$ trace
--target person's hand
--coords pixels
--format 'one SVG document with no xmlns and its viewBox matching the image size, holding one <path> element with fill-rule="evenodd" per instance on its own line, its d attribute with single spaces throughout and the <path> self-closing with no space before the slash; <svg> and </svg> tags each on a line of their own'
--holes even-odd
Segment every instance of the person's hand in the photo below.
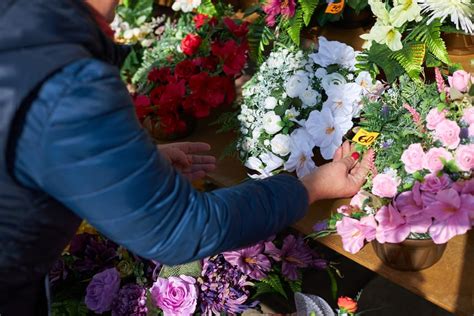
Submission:
<svg viewBox="0 0 474 316">
<path fill-rule="evenodd" d="M 373 154 L 371 148 L 359 162 L 359 155 L 355 150 L 354 146 L 346 141 L 335 153 L 333 161 L 323 165 L 310 174 L 302 178 L 301 180 L 308 191 L 310 204 L 317 200 L 336 198 L 343 198 L 350 197 L 356 194 L 365 182 L 369 170 L 370 162 L 370 158 Z"/>
<path fill-rule="evenodd" d="M 171 164 L 175 168 L 191 181 L 205 177 L 207 173 L 213 171 L 216 166 L 216 160 L 214 156 L 200 154 L 210 150 L 211 146 L 207 143 L 191 142 L 183 142 L 179 143 L 174 143 L 158 145 L 158 149 Z"/>
</svg>

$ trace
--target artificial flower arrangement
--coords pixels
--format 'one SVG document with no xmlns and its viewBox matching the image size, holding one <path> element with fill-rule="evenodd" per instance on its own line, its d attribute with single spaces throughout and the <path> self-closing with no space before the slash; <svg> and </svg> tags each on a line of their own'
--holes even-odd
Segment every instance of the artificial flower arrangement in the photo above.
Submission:
<svg viewBox="0 0 474 316">
<path fill-rule="evenodd" d="M 399 83 L 393 84 L 378 98 L 365 99 L 361 117 L 360 127 L 371 133 L 373 138 L 379 134 L 372 146 L 375 152 L 375 157 L 368 180 L 363 189 L 351 201 L 349 205 L 342 206 L 327 223 L 317 223 L 313 237 L 323 236 L 335 231 L 341 236 L 344 249 L 351 253 L 356 253 L 368 242 L 376 240 L 380 243 L 400 243 L 407 239 L 432 239 L 435 244 L 443 244 L 455 236 L 466 233 L 474 223 L 474 181 L 473 177 L 474 163 L 474 77 L 463 71 L 457 71 L 448 78 L 450 85 L 446 85 L 441 73 L 437 70 L 437 83 L 427 85 L 412 81 L 405 76 L 400 77 Z M 360 146 L 359 150 L 364 151 L 366 147 Z"/>
<path fill-rule="evenodd" d="M 330 269 L 327 261 L 323 259 L 305 243 L 303 237 L 289 234 L 262 242 L 244 249 L 222 253 L 191 264 L 173 267 L 163 266 L 159 263 L 138 257 L 90 229 L 80 229 L 61 259 L 57 261 L 50 273 L 50 281 L 52 285 L 52 315 L 75 315 L 106 314 L 117 316 L 144 315 L 186 315 L 201 314 L 206 315 L 239 314 L 250 308 L 257 309 L 259 295 L 273 293 L 289 300 L 293 293 L 301 291 L 302 273 L 306 268 Z"/>
<path fill-rule="evenodd" d="M 318 147 L 324 159 L 330 160 L 342 142 L 345 135 L 353 127 L 353 118 L 359 115 L 362 98 L 376 89 L 377 85 L 368 72 L 355 73 L 356 53 L 353 48 L 342 43 L 319 37 L 319 50 L 310 53 L 299 50 L 279 49 L 271 53 L 269 57 L 260 67 L 258 71 L 244 87 L 240 114 L 238 116 L 240 127 L 240 135 L 237 146 L 241 158 L 247 167 L 255 172 L 252 177 L 263 178 L 283 171 L 292 172 L 296 171 L 297 177 L 303 177 L 317 167 L 313 159 L 313 148 Z"/>
<path fill-rule="evenodd" d="M 143 67 L 146 71 L 137 72 L 137 76 L 147 73 L 146 78 L 139 78 L 137 83 L 138 87 L 138 93 L 135 97 L 135 103 L 138 116 L 141 120 L 150 119 L 158 124 L 160 130 L 167 135 L 179 135 L 188 130 L 193 118 L 200 119 L 209 116 L 211 109 L 231 105 L 234 101 L 236 96 L 234 80 L 241 75 L 247 61 L 248 44 L 246 38 L 248 30 L 248 24 L 239 20 L 235 20 L 225 15 L 211 16 L 199 13 L 189 13 L 180 17 L 179 25 L 182 20 L 193 21 L 191 25 L 183 23 L 192 29 L 186 33 L 182 32 L 173 36 L 171 42 L 176 42 L 176 38 L 183 37 L 177 46 L 172 47 L 164 52 L 161 48 L 163 44 L 159 44 L 148 53 Z"/>
<path fill-rule="evenodd" d="M 315 295 L 299 293 L 295 293 L 295 303 L 297 311 L 297 315 L 324 316 L 356 316 L 364 314 L 361 312 L 357 313 L 358 308 L 358 302 L 362 293 L 360 291 L 355 299 L 346 296 L 342 296 L 337 299 L 337 305 L 338 307 L 335 312 L 333 310 L 329 304 L 325 300 L 320 297 Z"/>
<path fill-rule="evenodd" d="M 365 49 L 358 59 L 360 68 L 375 74 L 382 72 L 389 83 L 394 82 L 397 78 L 406 73 L 414 80 L 421 80 L 420 76 L 424 73 L 424 67 L 437 67 L 451 64 L 445 44 L 441 37 L 441 33 L 445 16 L 441 18 L 436 14 L 430 16 L 427 12 L 429 4 L 439 1 L 433 0 L 422 1 L 424 5 L 420 6 L 417 1 L 407 0 L 392 0 L 388 1 L 376 0 L 368 0 L 370 7 L 377 21 L 368 34 L 360 35 L 367 42 L 363 45 Z M 451 17 L 465 21 L 460 25 L 467 25 L 469 14 L 472 20 L 472 10 L 463 14 L 462 9 L 467 5 L 455 6 L 456 1 L 461 3 L 465 0 L 456 0 L 445 3 L 452 8 Z"/>
</svg>

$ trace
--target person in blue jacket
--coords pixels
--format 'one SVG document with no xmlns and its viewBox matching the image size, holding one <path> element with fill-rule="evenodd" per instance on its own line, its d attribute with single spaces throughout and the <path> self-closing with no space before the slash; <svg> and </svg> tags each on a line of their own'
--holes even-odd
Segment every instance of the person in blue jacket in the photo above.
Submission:
<svg viewBox="0 0 474 316">
<path fill-rule="evenodd" d="M 0 316 L 47 314 L 47 287 L 44 276 L 72 237 L 83 218 L 107 237 L 141 256 L 170 265 L 180 264 L 262 240 L 301 218 L 311 203 L 319 199 L 351 196 L 361 187 L 367 172 L 368 160 L 364 157 L 360 163 L 348 143 L 339 149 L 333 162 L 325 165 L 301 180 L 287 175 L 279 175 L 260 181 L 249 181 L 237 186 L 205 193 L 196 191 L 187 178 L 201 177 L 214 168 L 215 159 L 197 152 L 209 150 L 209 145 L 186 143 L 157 148 L 141 127 L 135 115 L 131 99 L 119 75 L 119 66 L 124 57 L 125 51 L 114 44 L 100 25 L 113 18 L 115 0 L 22 0 L 0 0 Z"/>
</svg>

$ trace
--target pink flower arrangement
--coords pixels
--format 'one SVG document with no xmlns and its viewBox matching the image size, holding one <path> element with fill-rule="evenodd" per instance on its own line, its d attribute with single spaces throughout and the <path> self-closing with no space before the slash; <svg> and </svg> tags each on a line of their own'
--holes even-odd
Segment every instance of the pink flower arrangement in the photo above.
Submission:
<svg viewBox="0 0 474 316">
<path fill-rule="evenodd" d="M 384 173 L 380 173 L 373 178 L 373 182 L 372 193 L 380 197 L 391 198 L 397 194 L 398 186 L 401 181 L 392 175 Z"/>
<path fill-rule="evenodd" d="M 163 312 L 165 316 L 180 315 L 192 315 L 196 309 L 197 297 L 196 281 L 194 278 L 183 275 L 179 277 L 158 278 L 150 290 L 153 301 Z"/>
</svg>

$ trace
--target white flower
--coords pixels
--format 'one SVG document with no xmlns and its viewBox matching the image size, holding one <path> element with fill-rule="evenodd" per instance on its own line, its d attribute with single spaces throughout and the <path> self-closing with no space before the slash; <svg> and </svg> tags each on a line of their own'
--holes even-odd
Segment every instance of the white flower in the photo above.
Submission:
<svg viewBox="0 0 474 316">
<path fill-rule="evenodd" d="M 285 111 L 285 117 L 291 120 L 293 120 L 297 118 L 300 114 L 300 112 L 295 109 L 293 107 Z"/>
<path fill-rule="evenodd" d="M 390 16 L 393 21 L 393 25 L 400 26 L 408 22 L 414 21 L 418 22 L 422 20 L 421 11 L 421 7 L 417 4 L 417 0 L 395 0 L 394 2 L 395 6 L 390 10 Z"/>
<path fill-rule="evenodd" d="M 325 107 L 321 112 L 317 111 L 312 111 L 306 123 L 306 127 L 308 131 L 313 138 L 315 145 L 319 147 L 323 158 L 328 160 L 333 158 L 335 152 L 342 143 L 343 137 L 347 131 L 349 131 L 353 124 L 349 116 L 334 116 L 329 108 Z"/>
<path fill-rule="evenodd" d="M 318 41 L 319 45 L 318 52 L 308 56 L 317 64 L 323 67 L 335 64 L 340 65 L 348 69 L 354 69 L 356 62 L 355 56 L 355 52 L 353 48 L 343 43 L 336 41 L 329 41 L 324 37 L 320 36 Z"/>
<path fill-rule="evenodd" d="M 401 41 L 402 35 L 394 26 L 390 25 L 382 25 L 376 23 L 369 32 L 371 33 L 361 35 L 360 38 L 364 39 L 364 40 L 368 41 L 367 45 L 365 44 L 364 48 L 370 48 L 370 42 L 374 41 L 380 44 L 384 44 L 388 46 L 392 51 L 397 51 L 402 49 L 403 45 Z"/>
<path fill-rule="evenodd" d="M 270 143 L 272 152 L 275 154 L 282 156 L 282 157 L 288 155 L 290 151 L 290 138 L 288 135 L 282 134 L 276 134 Z"/>
<path fill-rule="evenodd" d="M 309 107 L 316 105 L 321 99 L 321 95 L 318 92 L 311 88 L 309 88 L 303 92 L 300 96 L 300 98 L 304 106 Z"/>
<path fill-rule="evenodd" d="M 294 98 L 300 96 L 307 88 L 309 84 L 309 80 L 307 76 L 303 74 L 295 74 L 288 79 L 285 84 L 285 90 L 288 96 Z"/>
<path fill-rule="evenodd" d="M 149 47 L 153 44 L 153 40 L 151 39 L 145 39 L 141 41 L 141 45 L 144 47 Z"/>
<path fill-rule="evenodd" d="M 298 177 L 301 178 L 310 173 L 317 168 L 312 158 L 313 156 L 313 150 L 314 146 L 311 135 L 304 128 L 300 128 L 291 133 L 291 144 L 290 146 L 291 152 L 290 156 L 284 166 L 284 169 L 291 172 L 296 171 Z"/>
<path fill-rule="evenodd" d="M 265 99 L 264 104 L 265 109 L 272 110 L 276 107 L 277 103 L 277 99 L 271 96 L 270 96 Z"/>
<path fill-rule="evenodd" d="M 249 177 L 255 179 L 262 179 L 270 176 L 272 175 L 264 170 L 264 165 L 262 161 L 256 157 L 250 156 L 247 160 L 244 165 L 248 168 L 257 172 L 259 173 L 257 174 L 248 174 Z"/>
<path fill-rule="evenodd" d="M 259 157 L 264 164 L 265 164 L 264 171 L 267 175 L 284 165 L 284 160 L 270 152 L 262 153 Z"/>
<path fill-rule="evenodd" d="M 331 87 L 345 84 L 347 82 L 345 78 L 339 73 L 336 72 L 329 74 L 322 78 L 321 84 L 323 88 L 326 92 L 331 89 Z"/>
<path fill-rule="evenodd" d="M 428 24 L 439 17 L 443 23 L 449 16 L 451 22 L 455 25 L 458 30 L 462 30 L 467 33 L 474 34 L 474 3 L 470 0 L 418 0 L 424 13 L 429 12 L 430 18 L 427 22 Z"/>
<path fill-rule="evenodd" d="M 266 132 L 271 135 L 275 134 L 281 130 L 282 128 L 281 119 L 274 111 L 270 111 L 266 113 L 265 113 L 263 117 L 263 127 Z"/>
<path fill-rule="evenodd" d="M 134 33 L 133 29 L 129 29 L 125 31 L 123 35 L 124 39 L 129 40 L 130 40 L 134 37 Z"/>
<path fill-rule="evenodd" d="M 315 76 L 320 79 L 324 78 L 327 74 L 327 70 L 324 68 L 318 68 L 315 73 Z"/>
<path fill-rule="evenodd" d="M 360 102 L 361 98 L 361 88 L 358 84 L 354 83 L 346 83 L 346 84 L 331 87 L 330 89 L 326 91 L 328 98 L 323 104 L 323 108 L 329 108 L 335 116 L 344 116 L 350 119 L 352 118 L 352 114 L 354 109 L 354 105 L 356 105 Z"/>
<path fill-rule="evenodd" d="M 177 0 L 173 3 L 172 8 L 175 11 L 190 12 L 201 4 L 201 0 Z"/>
<path fill-rule="evenodd" d="M 350 73 L 346 76 L 348 80 L 352 81 L 354 78 L 354 74 Z"/>
<path fill-rule="evenodd" d="M 364 91 L 366 91 L 366 92 L 371 90 L 374 84 L 373 85 L 373 80 L 369 72 L 365 71 L 361 71 L 355 80 L 355 82 L 360 86 L 361 86 Z"/>
</svg>

